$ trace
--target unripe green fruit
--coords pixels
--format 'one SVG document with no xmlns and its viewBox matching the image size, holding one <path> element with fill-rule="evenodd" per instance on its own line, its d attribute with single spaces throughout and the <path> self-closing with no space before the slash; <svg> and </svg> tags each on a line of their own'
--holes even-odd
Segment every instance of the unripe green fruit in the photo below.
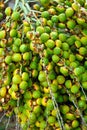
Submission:
<svg viewBox="0 0 87 130">
<path fill-rule="evenodd" d="M 85 19 L 81 18 L 77 18 L 77 23 L 81 25 L 83 25 L 85 23 Z"/>
<path fill-rule="evenodd" d="M 16 38 L 14 41 L 14 44 L 19 47 L 21 44 L 21 39 L 20 38 Z"/>
<path fill-rule="evenodd" d="M 67 27 L 70 29 L 74 29 L 76 24 L 74 20 L 69 20 L 67 23 Z"/>
<path fill-rule="evenodd" d="M 74 13 L 74 10 L 70 7 L 66 9 L 65 13 L 67 17 L 72 17 Z"/>
<path fill-rule="evenodd" d="M 55 42 L 52 40 L 50 39 L 45 43 L 46 47 L 51 48 L 53 48 L 55 46 Z"/>
<path fill-rule="evenodd" d="M 75 40 L 75 46 L 78 48 L 82 47 L 81 46 L 81 42 L 77 40 L 76 42 Z"/>
<path fill-rule="evenodd" d="M 51 89 L 53 93 L 57 92 L 58 88 L 55 84 L 51 84 L 50 87 L 51 85 Z"/>
<path fill-rule="evenodd" d="M 44 28 L 42 26 L 38 26 L 36 29 L 36 32 L 39 32 L 40 35 L 44 33 Z"/>
<path fill-rule="evenodd" d="M 79 92 L 79 86 L 75 85 L 74 84 L 71 88 L 71 92 L 75 94 Z"/>
<path fill-rule="evenodd" d="M 20 44 L 20 52 L 24 53 L 24 52 L 28 51 L 28 48 L 26 44 L 22 44 L 21 46 Z"/>
<path fill-rule="evenodd" d="M 15 45 L 12 46 L 12 51 L 16 53 L 19 52 L 19 47 Z"/>
<path fill-rule="evenodd" d="M 72 87 L 72 83 L 71 80 L 66 80 L 65 84 L 66 88 L 71 88 Z"/>
<path fill-rule="evenodd" d="M 19 84 L 21 82 L 21 78 L 20 75 L 17 74 L 13 76 L 12 81 L 14 84 Z"/>
<path fill-rule="evenodd" d="M 32 61 L 30 65 L 30 68 L 33 69 L 37 69 L 37 63 L 34 61 Z"/>
<path fill-rule="evenodd" d="M 82 86 L 86 91 L 87 89 L 87 82 L 82 82 Z"/>
<path fill-rule="evenodd" d="M 31 120 L 30 119 L 30 124 L 31 124 L 35 123 L 37 119 L 36 120 L 36 116 L 33 111 L 32 113 L 30 113 L 29 117 Z"/>
<path fill-rule="evenodd" d="M 65 42 L 67 38 L 66 34 L 64 33 L 60 33 L 59 36 L 59 40 L 63 42 Z"/>
<path fill-rule="evenodd" d="M 41 94 L 42 93 L 38 90 L 34 91 L 33 92 L 33 98 L 38 99 L 36 98 L 40 98 Z"/>
<path fill-rule="evenodd" d="M 63 84 L 65 81 L 65 77 L 61 75 L 57 76 L 58 85 L 59 84 Z"/>
<path fill-rule="evenodd" d="M 16 84 L 12 84 L 11 89 L 13 91 L 18 91 L 18 85 Z"/>
<path fill-rule="evenodd" d="M 28 81 L 29 77 L 29 74 L 27 72 L 23 72 L 22 75 L 22 80 L 27 81 Z"/>
<path fill-rule="evenodd" d="M 42 17 L 48 19 L 49 19 L 50 15 L 48 11 L 43 11 L 41 14 Z"/>
<path fill-rule="evenodd" d="M 76 67 L 74 70 L 74 74 L 77 76 L 81 75 L 83 71 L 82 70 L 80 67 Z"/>
<path fill-rule="evenodd" d="M 12 11 L 11 7 L 7 7 L 5 10 L 5 14 L 8 16 L 10 16 Z"/>
<path fill-rule="evenodd" d="M 46 108 L 49 110 L 53 110 L 54 108 L 53 102 L 50 98 L 47 102 L 47 104 Z"/>
<path fill-rule="evenodd" d="M 27 61 L 31 59 L 32 57 L 30 53 L 29 52 L 25 52 L 23 55 L 23 59 Z"/>
<path fill-rule="evenodd" d="M 13 29 L 11 29 L 10 32 L 10 36 L 12 37 L 16 37 L 17 35 L 17 30 Z"/>
<path fill-rule="evenodd" d="M 49 33 L 48 34 L 51 32 L 51 28 L 48 26 L 46 26 L 44 27 L 45 33 Z"/>
<path fill-rule="evenodd" d="M 64 76 L 68 76 L 69 75 L 68 70 L 66 67 L 60 67 L 60 71 Z"/>
<path fill-rule="evenodd" d="M 61 107 L 61 111 L 64 115 L 65 114 L 69 112 L 69 107 L 66 105 L 62 106 Z"/>
<path fill-rule="evenodd" d="M 79 125 L 79 124 L 78 120 L 73 120 L 72 125 L 73 128 L 77 128 Z"/>
<path fill-rule="evenodd" d="M 12 62 L 12 56 L 7 56 L 5 57 L 5 61 L 8 65 L 9 64 Z"/>
<path fill-rule="evenodd" d="M 39 81 L 42 82 L 46 80 L 46 76 L 45 72 L 41 71 L 40 72 L 38 78 Z"/>
<path fill-rule="evenodd" d="M 15 10 L 12 14 L 12 19 L 15 21 L 19 21 L 20 19 L 20 13 L 16 11 Z"/>
<path fill-rule="evenodd" d="M 55 39 L 56 41 L 58 37 L 58 33 L 56 32 L 51 32 L 50 35 L 51 39 L 55 41 Z"/>
<path fill-rule="evenodd" d="M 68 43 L 64 42 L 62 45 L 63 52 L 64 51 L 68 51 L 69 50 L 69 46 Z"/>
<path fill-rule="evenodd" d="M 36 107 L 35 105 L 33 112 L 36 114 L 40 114 L 42 110 L 40 106 L 38 104 Z"/>
<path fill-rule="evenodd" d="M 0 12 L 0 21 L 3 17 L 3 13 Z"/>
<path fill-rule="evenodd" d="M 81 36 L 81 42 L 84 46 L 87 45 L 87 37 L 83 36 L 82 38 Z"/>
<path fill-rule="evenodd" d="M 49 39 L 49 34 L 46 33 L 42 33 L 40 37 L 41 42 L 44 43 Z"/>
<path fill-rule="evenodd" d="M 21 83 L 19 85 L 20 89 L 25 90 L 27 89 L 28 85 L 29 84 L 25 81 L 21 81 Z"/>
<path fill-rule="evenodd" d="M 78 61 L 82 61 L 84 57 L 82 55 L 78 54 L 76 54 L 76 58 Z"/>
<path fill-rule="evenodd" d="M 18 53 L 14 53 L 12 57 L 12 60 L 15 62 L 20 62 L 22 58 L 21 56 L 22 55 Z"/>
<path fill-rule="evenodd" d="M 58 16 L 57 15 L 53 15 L 51 18 L 51 19 L 53 23 L 57 23 L 58 21 Z"/>
<path fill-rule="evenodd" d="M 49 116 L 48 119 L 48 123 L 51 124 L 55 123 L 56 122 L 56 118 L 53 116 Z"/>
<path fill-rule="evenodd" d="M 75 118 L 74 114 L 70 113 L 66 113 L 66 118 L 69 120 L 74 120 Z"/>
<path fill-rule="evenodd" d="M 73 10 L 78 11 L 79 9 L 79 5 L 76 3 L 72 3 L 72 6 Z"/>
<path fill-rule="evenodd" d="M 46 125 L 46 121 L 42 120 L 40 123 L 40 127 L 42 130 L 46 128 L 47 124 Z"/>
<path fill-rule="evenodd" d="M 0 30 L 0 39 L 4 39 L 6 35 L 6 31 L 4 30 Z"/>
<path fill-rule="evenodd" d="M 47 7 L 49 5 L 50 1 L 51 0 L 46 1 L 48 0 L 40 0 L 40 3 L 45 7 Z"/>
<path fill-rule="evenodd" d="M 57 55 L 61 54 L 61 49 L 59 47 L 55 47 L 53 50 L 53 52 L 56 56 Z"/>
<path fill-rule="evenodd" d="M 63 6 L 59 4 L 56 6 L 56 9 L 60 14 L 64 12 L 65 12 L 65 10 L 64 6 Z M 64 2 L 63 0 L 62 2 Z"/>
<path fill-rule="evenodd" d="M 84 108 L 86 104 L 87 103 L 83 100 L 79 100 L 78 102 L 78 106 L 81 108 Z"/>
<path fill-rule="evenodd" d="M 87 53 L 87 49 L 84 47 L 80 47 L 79 50 L 79 54 L 84 55 L 86 55 Z"/>
<path fill-rule="evenodd" d="M 66 21 L 66 17 L 65 13 L 61 13 L 61 15 L 60 13 L 58 17 L 60 22 L 65 22 Z"/>
<path fill-rule="evenodd" d="M 24 96 L 25 99 L 30 99 L 28 100 L 32 99 L 32 95 L 30 91 L 25 91 Z"/>
<path fill-rule="evenodd" d="M 58 62 L 60 58 L 56 55 L 53 55 L 52 58 L 53 62 L 56 63 Z"/>
<path fill-rule="evenodd" d="M 53 22 L 51 20 L 47 20 L 47 24 L 51 29 L 53 26 Z"/>
<path fill-rule="evenodd" d="M 66 27 L 65 23 L 58 23 L 58 27 L 62 29 L 64 29 Z"/>
</svg>

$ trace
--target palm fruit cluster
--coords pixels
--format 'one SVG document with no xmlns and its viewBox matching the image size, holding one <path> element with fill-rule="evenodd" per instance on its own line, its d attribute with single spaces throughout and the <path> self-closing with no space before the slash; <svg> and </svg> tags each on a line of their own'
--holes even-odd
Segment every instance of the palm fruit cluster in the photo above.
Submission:
<svg viewBox="0 0 87 130">
<path fill-rule="evenodd" d="M 18 6 L 13 9 L 10 7 L 5 7 L 0 5 L 0 68 L 0 111 L 5 112 L 7 117 L 14 115 L 16 115 L 17 120 L 23 130 L 87 130 L 87 4 L 85 0 L 41 0 L 32 4 L 30 1 L 30 3 L 25 0 L 25 4 L 21 0 L 15 5 Z M 2 15 L 4 11 L 4 16 Z"/>
</svg>

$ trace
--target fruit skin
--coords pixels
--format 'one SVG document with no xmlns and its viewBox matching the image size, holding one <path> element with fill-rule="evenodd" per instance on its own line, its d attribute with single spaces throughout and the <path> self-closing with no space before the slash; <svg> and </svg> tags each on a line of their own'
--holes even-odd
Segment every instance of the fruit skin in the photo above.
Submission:
<svg viewBox="0 0 87 130">
<path fill-rule="evenodd" d="M 71 92 L 75 94 L 78 93 L 79 89 L 79 86 L 75 85 L 74 84 L 71 88 Z"/>
<path fill-rule="evenodd" d="M 55 46 L 55 42 L 52 40 L 50 39 L 45 43 L 46 47 L 51 48 L 53 48 Z"/>
<path fill-rule="evenodd" d="M 27 89 L 28 85 L 29 84 L 25 81 L 21 81 L 21 83 L 19 85 L 20 89 L 25 90 Z"/>
<path fill-rule="evenodd" d="M 15 62 L 20 62 L 22 58 L 20 54 L 21 53 L 14 53 L 12 57 L 12 60 Z"/>
<path fill-rule="evenodd" d="M 8 16 L 10 16 L 12 11 L 13 10 L 9 7 L 8 6 L 5 10 L 5 14 Z"/>
<path fill-rule="evenodd" d="M 45 43 L 49 38 L 49 34 L 45 33 L 42 33 L 40 37 L 42 43 Z"/>
<path fill-rule="evenodd" d="M 13 29 L 11 30 L 10 31 L 10 36 L 12 37 L 16 37 L 17 35 L 17 30 Z"/>
<path fill-rule="evenodd" d="M 72 125 L 73 128 L 77 128 L 79 126 L 79 122 L 77 120 L 73 120 Z"/>
<path fill-rule="evenodd" d="M 67 17 L 72 17 L 74 13 L 74 10 L 70 7 L 66 9 L 65 13 Z"/>
<path fill-rule="evenodd" d="M 45 7 L 47 7 L 49 5 L 50 1 L 51 0 L 46 1 L 48 0 L 40 0 L 40 3 Z"/>
<path fill-rule="evenodd" d="M 14 84 L 19 84 L 21 82 L 21 78 L 20 75 L 17 74 L 13 76 L 12 81 Z"/>
<path fill-rule="evenodd" d="M 12 19 L 15 21 L 19 21 L 20 19 L 20 13 L 16 11 L 15 10 L 12 14 Z"/>
<path fill-rule="evenodd" d="M 5 30 L 1 30 L 0 33 L 0 39 L 4 39 L 6 35 L 6 31 Z"/>
<path fill-rule="evenodd" d="M 6 87 L 2 87 L 1 89 L 0 87 L 0 95 L 1 97 L 5 97 L 6 95 L 7 90 Z"/>
</svg>

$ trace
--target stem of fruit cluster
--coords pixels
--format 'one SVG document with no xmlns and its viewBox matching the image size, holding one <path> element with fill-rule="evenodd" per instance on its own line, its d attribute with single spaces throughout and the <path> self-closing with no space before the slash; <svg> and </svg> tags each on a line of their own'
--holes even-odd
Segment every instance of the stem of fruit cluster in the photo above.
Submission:
<svg viewBox="0 0 87 130">
<path fill-rule="evenodd" d="M 83 123 L 86 127 L 87 126 L 86 122 L 82 114 L 82 113 L 79 108 L 77 104 L 77 100 L 75 99 L 76 100 L 72 99 L 72 101 L 74 105 L 79 112 L 80 116 L 82 120 L 82 125 Z M 69 96 L 70 98 L 71 96 L 71 95 L 69 91 L 68 90 L 67 88 L 66 91 Z"/>
<path fill-rule="evenodd" d="M 5 111 L 0 119 L 0 123 L 1 123 L 6 114 Z"/>
<path fill-rule="evenodd" d="M 18 113 L 17 111 L 16 116 L 16 128 L 15 126 L 16 130 L 19 130 L 19 126 L 18 119 L 18 114 L 17 116 Z M 17 104 L 17 109 L 19 109 L 19 101 L 20 99 L 18 97 Z"/>
<path fill-rule="evenodd" d="M 19 1 L 19 0 L 16 0 L 15 2 L 14 9 L 15 11 L 18 5 Z"/>
<path fill-rule="evenodd" d="M 7 121 L 7 123 L 5 129 L 6 130 L 7 130 L 10 123 L 11 116 L 10 115 Z"/>
<path fill-rule="evenodd" d="M 9 0 L 5 0 L 4 3 L 10 2 L 9 1 Z"/>
<path fill-rule="evenodd" d="M 73 73 L 71 74 L 74 74 L 74 76 L 77 82 L 78 82 L 84 96 L 85 96 L 85 100 L 87 101 L 87 97 L 85 92 L 78 78 L 74 73 L 71 67 L 67 66 L 64 61 L 64 67 L 68 68 L 69 71 Z"/>
<path fill-rule="evenodd" d="M 58 122 L 60 126 L 61 130 L 65 130 L 64 123 L 61 115 L 60 112 L 58 104 L 56 101 L 51 89 L 50 84 L 50 82 L 48 78 L 48 73 L 46 69 L 46 65 L 45 67 L 43 60 L 43 56 L 41 52 L 39 53 L 41 60 L 42 58 L 42 64 L 44 71 L 46 75 L 46 79 L 49 87 L 50 89 L 50 95 L 52 99 L 55 111 L 56 109 L 57 111 L 57 116 L 56 114 L 58 121 Z"/>
</svg>

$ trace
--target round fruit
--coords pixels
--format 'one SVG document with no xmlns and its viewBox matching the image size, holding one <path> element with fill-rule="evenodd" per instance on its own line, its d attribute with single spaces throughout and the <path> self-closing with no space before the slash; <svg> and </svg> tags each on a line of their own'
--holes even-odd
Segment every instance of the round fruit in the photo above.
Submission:
<svg viewBox="0 0 87 130">
<path fill-rule="evenodd" d="M 17 74 L 13 76 L 12 81 L 14 84 L 19 84 L 21 82 L 21 78 L 20 75 Z"/>
<path fill-rule="evenodd" d="M 12 19 L 15 21 L 19 21 L 20 19 L 20 13 L 16 11 L 15 10 L 12 14 Z"/>
<path fill-rule="evenodd" d="M 65 13 L 67 17 L 72 17 L 74 13 L 74 10 L 70 7 L 66 9 Z"/>
<path fill-rule="evenodd" d="M 46 33 L 42 33 L 40 37 L 41 42 L 44 43 L 49 39 L 49 34 Z"/>
<path fill-rule="evenodd" d="M 15 62 L 20 62 L 22 58 L 21 56 L 22 55 L 18 53 L 14 53 L 12 57 L 12 60 Z"/>
</svg>

